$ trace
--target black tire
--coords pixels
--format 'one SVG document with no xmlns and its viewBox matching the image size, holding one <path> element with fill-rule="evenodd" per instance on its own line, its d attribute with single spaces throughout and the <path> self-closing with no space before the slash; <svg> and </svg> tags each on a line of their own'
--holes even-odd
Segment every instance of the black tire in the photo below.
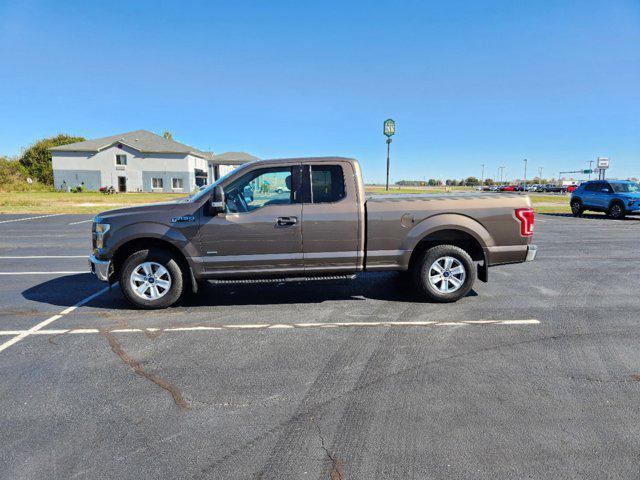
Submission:
<svg viewBox="0 0 640 480">
<path fill-rule="evenodd" d="M 119 281 L 121 289 L 125 297 L 130 303 L 139 308 L 146 309 L 160 309 L 169 307 L 179 300 L 182 295 L 184 287 L 184 274 L 178 263 L 167 250 L 151 248 L 137 251 L 131 254 L 124 262 L 120 271 L 120 276 Z M 134 291 L 131 280 L 133 272 L 145 262 L 150 262 L 161 265 L 167 270 L 170 286 L 160 298 L 154 299 L 146 299 L 141 297 Z M 165 282 L 168 277 L 164 276 Z"/>
<path fill-rule="evenodd" d="M 583 204 L 580 200 L 574 199 L 573 201 L 572 199 L 570 206 L 571 206 L 572 214 L 577 217 L 581 216 L 583 214 L 584 210 Z"/>
<path fill-rule="evenodd" d="M 625 216 L 625 208 L 623 203 L 616 201 L 618 202 L 613 202 L 607 211 L 607 216 L 612 219 L 623 219 Z"/>
<path fill-rule="evenodd" d="M 475 265 L 469 254 L 464 250 L 456 246 L 450 245 L 438 245 L 424 252 L 415 265 L 414 270 L 414 281 L 419 291 L 432 301 L 443 303 L 455 302 L 468 294 L 476 280 L 477 274 L 477 270 Z M 462 281 L 462 285 L 452 292 L 443 292 L 436 286 L 432 285 L 429 279 L 429 272 L 435 261 L 446 257 L 453 257 L 464 269 L 464 278 Z"/>
</svg>

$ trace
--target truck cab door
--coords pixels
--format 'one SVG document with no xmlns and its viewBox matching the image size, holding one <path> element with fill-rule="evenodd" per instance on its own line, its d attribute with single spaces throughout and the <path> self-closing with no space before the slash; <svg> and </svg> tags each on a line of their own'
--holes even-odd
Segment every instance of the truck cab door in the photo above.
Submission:
<svg viewBox="0 0 640 480">
<path fill-rule="evenodd" d="M 310 274 L 316 272 L 342 274 L 355 273 L 362 261 L 363 247 L 360 243 L 361 216 L 360 212 L 363 207 L 364 199 L 359 199 L 351 163 L 335 161 L 335 163 L 321 162 L 309 162 L 302 166 L 303 203 L 302 207 L 303 229 L 303 246 L 305 273 Z"/>
<path fill-rule="evenodd" d="M 302 246 L 302 205 L 300 201 L 300 168 L 299 163 L 270 167 L 257 167 L 223 186 L 225 194 L 226 212 L 212 216 L 208 215 L 205 207 L 202 213 L 199 234 L 202 266 L 205 276 L 212 278 L 238 278 L 250 276 L 266 276 L 302 273 L 304 269 Z"/>
</svg>

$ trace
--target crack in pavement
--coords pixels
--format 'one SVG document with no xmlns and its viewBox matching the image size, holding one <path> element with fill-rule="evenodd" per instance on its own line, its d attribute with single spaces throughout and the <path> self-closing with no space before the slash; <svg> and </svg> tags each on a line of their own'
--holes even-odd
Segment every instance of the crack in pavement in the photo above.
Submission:
<svg viewBox="0 0 640 480">
<path fill-rule="evenodd" d="M 106 330 L 101 329 L 100 332 L 106 339 L 112 351 L 127 365 L 134 370 L 135 373 L 152 382 L 167 391 L 171 394 L 176 405 L 182 409 L 190 409 L 180 390 L 175 386 L 167 382 L 159 376 L 155 374 L 146 371 L 140 362 L 136 361 L 127 354 L 112 333 Z"/>
<path fill-rule="evenodd" d="M 335 458 L 329 450 L 325 445 L 325 441 L 318 423 L 314 418 L 313 420 L 316 426 L 321 443 L 321 447 L 324 451 L 326 455 L 329 459 L 331 461 L 332 465 L 329 476 L 330 480 L 344 480 L 342 469 L 342 465 L 339 459 Z"/>
</svg>

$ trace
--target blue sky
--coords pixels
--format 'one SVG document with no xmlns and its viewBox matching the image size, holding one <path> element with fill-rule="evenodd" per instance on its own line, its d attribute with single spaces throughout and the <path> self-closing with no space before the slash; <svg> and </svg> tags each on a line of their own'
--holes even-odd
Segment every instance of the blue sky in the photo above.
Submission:
<svg viewBox="0 0 640 480">
<path fill-rule="evenodd" d="M 0 154 L 14 155 L 37 138 L 62 132 L 93 138 L 142 128 L 160 133 L 170 129 L 175 139 L 202 149 L 247 151 L 263 158 L 341 154 L 361 159 L 366 181 L 384 181 L 386 154 L 381 122 L 390 116 L 398 122 L 392 147 L 392 179 L 451 178 L 480 174 L 480 164 L 486 164 L 485 176 L 495 177 L 500 165 L 506 166 L 506 177 L 522 176 L 523 158 L 529 158 L 529 177 L 542 166 L 547 177 L 560 171 L 586 167 L 588 160 L 609 155 L 612 176 L 640 176 L 640 1 L 405 1 L 383 2 L 308 1 L 160 2 L 0 1 Z"/>
</svg>

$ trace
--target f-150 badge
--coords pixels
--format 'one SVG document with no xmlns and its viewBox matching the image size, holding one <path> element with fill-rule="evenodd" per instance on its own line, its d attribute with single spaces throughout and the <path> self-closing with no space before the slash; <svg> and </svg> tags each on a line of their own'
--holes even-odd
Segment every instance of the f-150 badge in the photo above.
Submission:
<svg viewBox="0 0 640 480">
<path fill-rule="evenodd" d="M 195 216 L 189 215 L 187 216 L 174 217 L 171 219 L 171 223 L 187 222 L 191 222 L 195 221 Z"/>
</svg>

